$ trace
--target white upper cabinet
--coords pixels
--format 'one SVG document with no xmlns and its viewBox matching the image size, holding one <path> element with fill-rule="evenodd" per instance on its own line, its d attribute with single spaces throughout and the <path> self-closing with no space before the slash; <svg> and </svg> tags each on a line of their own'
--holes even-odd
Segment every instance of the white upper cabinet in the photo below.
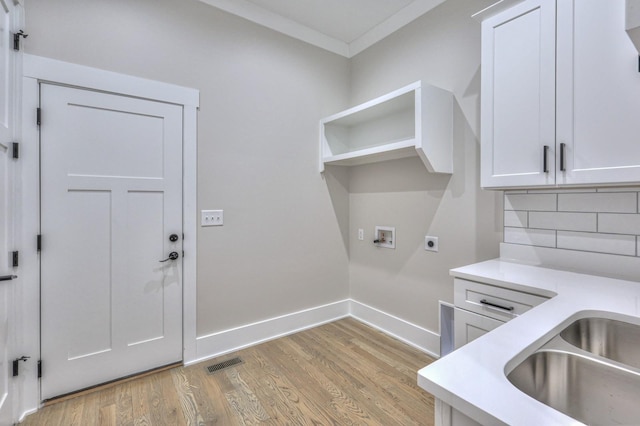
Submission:
<svg viewBox="0 0 640 426">
<path fill-rule="evenodd" d="M 528 0 L 483 21 L 482 29 L 482 187 L 534 187 L 554 185 L 608 185 L 640 182 L 640 144 L 636 142 L 640 131 L 640 74 L 638 70 L 638 53 L 625 31 L 625 0 Z"/>
<path fill-rule="evenodd" d="M 451 93 L 442 89 L 423 84 L 419 81 L 365 103 L 320 120 L 320 172 L 324 170 L 325 164 L 350 166 L 414 156 L 419 156 L 430 172 L 445 173 L 452 173 L 452 141 L 453 97 Z"/>
<path fill-rule="evenodd" d="M 481 140 L 482 144 L 482 187 L 520 186 L 536 186 L 554 183 L 555 123 L 555 2 L 551 0 L 530 0 L 519 4 L 484 21 L 482 25 L 482 102 L 481 106 L 482 122 Z"/>
</svg>

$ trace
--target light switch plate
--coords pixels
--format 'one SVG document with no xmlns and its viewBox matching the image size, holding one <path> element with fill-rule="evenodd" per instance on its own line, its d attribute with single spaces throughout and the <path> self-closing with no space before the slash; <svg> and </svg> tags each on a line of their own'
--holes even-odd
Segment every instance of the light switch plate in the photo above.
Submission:
<svg viewBox="0 0 640 426">
<path fill-rule="evenodd" d="M 223 226 L 223 210 L 201 210 L 201 226 Z"/>
</svg>

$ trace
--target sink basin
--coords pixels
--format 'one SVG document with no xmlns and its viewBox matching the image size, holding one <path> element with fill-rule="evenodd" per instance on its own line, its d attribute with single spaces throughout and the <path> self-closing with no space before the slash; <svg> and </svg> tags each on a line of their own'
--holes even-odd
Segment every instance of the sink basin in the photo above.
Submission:
<svg viewBox="0 0 640 426">
<path fill-rule="evenodd" d="M 528 357 L 507 375 L 508 380 L 519 389 L 533 398 L 573 418 L 590 425 L 638 424 L 640 417 L 640 373 L 588 357 L 563 351 L 541 349 Z"/>
<path fill-rule="evenodd" d="M 595 317 L 597 318 L 586 318 L 575 321 L 561 332 L 560 336 L 569 343 L 583 350 L 636 368 L 640 368 L 640 326 L 622 321 Z"/>
</svg>

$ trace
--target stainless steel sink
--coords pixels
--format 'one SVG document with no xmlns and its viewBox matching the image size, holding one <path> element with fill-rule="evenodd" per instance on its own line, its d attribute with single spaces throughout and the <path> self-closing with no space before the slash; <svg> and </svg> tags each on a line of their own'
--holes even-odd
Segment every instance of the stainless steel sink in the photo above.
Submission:
<svg viewBox="0 0 640 426">
<path fill-rule="evenodd" d="M 638 424 L 640 420 L 640 374 L 567 352 L 542 350 L 533 354 L 520 364 L 507 376 L 510 382 L 529 396 L 584 423 L 591 425 L 613 425 L 617 424 L 628 425 Z"/>
<path fill-rule="evenodd" d="M 533 398 L 569 416 L 589 425 L 640 425 L 640 325 L 612 319 L 594 317 L 576 320 L 530 355 L 507 374 L 508 380 L 519 389 Z"/>
<path fill-rule="evenodd" d="M 602 357 L 610 359 L 640 369 L 640 326 L 626 322 L 604 318 L 585 318 L 576 321 L 563 330 L 560 335 L 564 340 L 581 349 Z"/>
</svg>

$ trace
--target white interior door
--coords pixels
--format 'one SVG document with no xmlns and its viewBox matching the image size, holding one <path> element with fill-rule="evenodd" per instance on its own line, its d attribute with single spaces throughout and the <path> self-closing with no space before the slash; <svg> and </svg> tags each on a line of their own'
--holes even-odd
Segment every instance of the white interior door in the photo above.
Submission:
<svg viewBox="0 0 640 426">
<path fill-rule="evenodd" d="M 13 179 L 13 171 L 10 163 L 11 149 L 10 145 L 15 135 L 15 109 L 16 95 L 14 78 L 16 53 L 13 49 L 13 40 L 12 33 L 15 29 L 17 19 L 14 3 L 10 0 L 0 0 L 0 276 L 9 276 L 13 274 L 12 266 L 9 261 L 13 242 L 13 213 L 11 206 Z M 1 280 L 0 285 L 0 426 L 8 425 L 14 422 L 11 386 L 11 359 L 14 355 L 14 339 L 13 288 L 14 282 L 10 280 Z"/>
<path fill-rule="evenodd" d="M 182 106 L 50 84 L 41 84 L 41 226 L 42 240 L 41 263 L 41 309 L 42 400 L 182 360 Z M 180 258 L 160 263 L 175 251 Z M 176 241 L 169 241 L 172 233 L 178 237 Z"/>
</svg>

